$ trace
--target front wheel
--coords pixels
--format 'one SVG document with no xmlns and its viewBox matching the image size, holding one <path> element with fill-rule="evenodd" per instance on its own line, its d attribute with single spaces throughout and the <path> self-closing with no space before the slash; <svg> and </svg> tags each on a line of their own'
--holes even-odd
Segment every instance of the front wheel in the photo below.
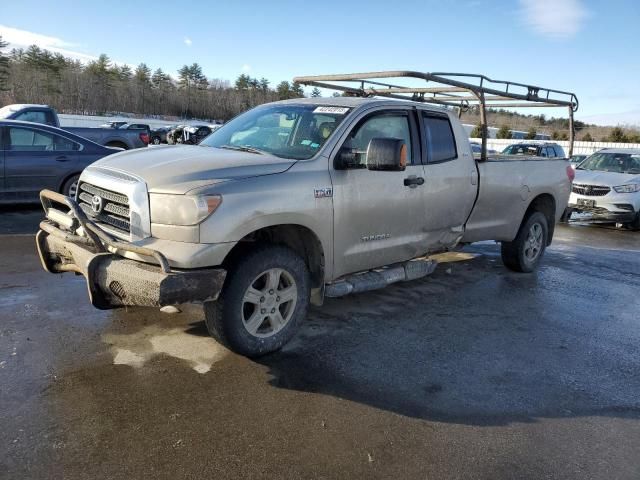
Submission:
<svg viewBox="0 0 640 480">
<path fill-rule="evenodd" d="M 79 179 L 80 175 L 74 175 L 67 180 L 64 184 L 61 192 L 62 194 L 75 200 L 77 192 Z"/>
<path fill-rule="evenodd" d="M 627 228 L 633 231 L 640 231 L 640 212 L 638 212 L 635 217 L 634 221 L 631 222 L 625 225 Z"/>
<path fill-rule="evenodd" d="M 235 352 L 254 358 L 278 350 L 293 337 L 301 320 L 306 316 L 309 301 L 310 283 L 308 270 L 304 261 L 290 249 L 280 246 L 268 246 L 256 250 L 243 257 L 230 270 L 224 287 L 217 301 L 204 303 L 205 321 L 209 332 L 212 336 Z"/>
<path fill-rule="evenodd" d="M 534 271 L 543 256 L 548 240 L 548 222 L 546 216 L 540 212 L 535 212 L 526 218 L 521 226 L 515 239 L 511 242 L 502 242 L 501 254 L 503 262 L 506 267 L 514 271 L 527 273 Z"/>
</svg>

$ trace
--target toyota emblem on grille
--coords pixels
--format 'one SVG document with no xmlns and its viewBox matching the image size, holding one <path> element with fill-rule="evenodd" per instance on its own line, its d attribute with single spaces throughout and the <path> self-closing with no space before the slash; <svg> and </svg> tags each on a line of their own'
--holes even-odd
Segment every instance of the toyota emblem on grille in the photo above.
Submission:
<svg viewBox="0 0 640 480">
<path fill-rule="evenodd" d="M 91 207 L 92 211 L 96 214 L 98 214 L 102 211 L 103 207 L 103 198 L 97 195 L 93 195 L 91 202 Z"/>
</svg>

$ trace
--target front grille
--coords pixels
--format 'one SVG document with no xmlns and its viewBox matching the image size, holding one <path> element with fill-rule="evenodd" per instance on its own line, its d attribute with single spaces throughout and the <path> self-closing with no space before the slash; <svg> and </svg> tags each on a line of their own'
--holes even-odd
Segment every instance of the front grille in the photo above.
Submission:
<svg viewBox="0 0 640 480">
<path fill-rule="evenodd" d="M 607 195 L 610 191 L 610 187 L 605 186 L 582 184 L 577 184 L 573 183 L 572 190 L 574 193 L 586 196 L 603 196 Z"/>
<path fill-rule="evenodd" d="M 101 188 L 91 184 L 83 182 L 79 186 L 78 200 L 81 208 L 95 223 L 106 225 L 128 235 L 130 232 L 130 214 L 128 197 L 126 195 Z M 97 197 L 101 199 L 101 207 L 97 213 L 93 207 L 93 199 Z"/>
</svg>

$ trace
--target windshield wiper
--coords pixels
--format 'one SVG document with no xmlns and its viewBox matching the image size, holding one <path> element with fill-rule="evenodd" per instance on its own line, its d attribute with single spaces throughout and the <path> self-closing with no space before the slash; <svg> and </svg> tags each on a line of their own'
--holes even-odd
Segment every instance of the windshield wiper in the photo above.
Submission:
<svg viewBox="0 0 640 480">
<path fill-rule="evenodd" d="M 262 150 L 252 147 L 248 146 L 230 145 L 223 145 L 218 147 L 219 148 L 233 150 L 246 152 L 258 154 L 263 154 L 266 153 Z"/>
</svg>

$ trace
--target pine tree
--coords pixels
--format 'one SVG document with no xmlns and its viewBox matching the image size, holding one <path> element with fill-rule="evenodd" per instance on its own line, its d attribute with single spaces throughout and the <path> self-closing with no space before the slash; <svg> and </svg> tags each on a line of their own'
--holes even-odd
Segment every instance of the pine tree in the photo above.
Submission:
<svg viewBox="0 0 640 480">
<path fill-rule="evenodd" d="M 470 133 L 470 138 L 482 138 L 482 126 L 479 122 Z"/>
<path fill-rule="evenodd" d="M 322 97 L 321 92 L 318 87 L 314 87 L 311 93 L 311 97 L 315 98 Z"/>
<path fill-rule="evenodd" d="M 291 87 L 288 81 L 283 81 L 278 84 L 276 91 L 280 100 L 285 100 L 291 98 Z"/>
<path fill-rule="evenodd" d="M 588 132 L 583 136 L 582 141 L 591 142 L 593 142 L 593 139 L 589 132 Z"/>
<path fill-rule="evenodd" d="M 501 126 L 496 135 L 496 138 L 501 139 L 511 139 L 512 137 L 511 131 L 507 125 L 502 125 L 504 126 Z"/>
<path fill-rule="evenodd" d="M 531 127 L 528 131 L 525 137 L 525 139 L 529 140 L 533 140 L 536 138 L 537 134 L 535 127 Z"/>
</svg>

